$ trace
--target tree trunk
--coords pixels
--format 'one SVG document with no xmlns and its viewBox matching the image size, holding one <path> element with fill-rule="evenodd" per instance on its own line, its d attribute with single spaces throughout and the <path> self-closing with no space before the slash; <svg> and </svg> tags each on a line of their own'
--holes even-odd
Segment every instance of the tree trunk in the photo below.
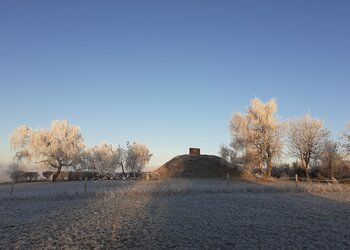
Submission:
<svg viewBox="0 0 350 250">
<path fill-rule="evenodd" d="M 57 171 L 53 174 L 52 178 L 52 182 L 55 182 L 57 178 L 61 171 L 62 167 L 63 166 L 59 166 L 57 169 Z"/>
<path fill-rule="evenodd" d="M 121 162 L 121 165 L 123 174 L 125 174 L 123 162 Z"/>
<path fill-rule="evenodd" d="M 269 158 L 267 161 L 267 169 L 268 173 L 267 174 L 267 178 L 270 178 L 271 177 L 272 167 L 271 161 Z"/>
<path fill-rule="evenodd" d="M 301 158 L 301 162 L 305 172 L 306 179 L 308 182 L 309 178 L 308 171 L 307 171 L 308 169 L 309 161 L 305 159 L 302 157 Z"/>
<path fill-rule="evenodd" d="M 262 172 L 265 179 L 266 179 L 267 176 L 265 170 L 264 172 L 262 161 L 260 161 L 259 166 Z"/>
<path fill-rule="evenodd" d="M 309 181 L 308 167 L 308 166 L 306 163 L 304 167 L 306 178 L 306 180 Z"/>
<path fill-rule="evenodd" d="M 330 174 L 331 179 L 335 178 L 334 170 L 333 163 L 334 162 L 330 162 L 329 164 Z"/>
</svg>

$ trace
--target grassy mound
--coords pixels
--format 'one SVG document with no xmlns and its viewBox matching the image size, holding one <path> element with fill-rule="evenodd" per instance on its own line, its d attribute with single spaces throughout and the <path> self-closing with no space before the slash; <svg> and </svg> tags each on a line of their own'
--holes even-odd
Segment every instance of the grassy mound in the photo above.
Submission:
<svg viewBox="0 0 350 250">
<path fill-rule="evenodd" d="M 182 155 L 175 157 L 153 172 L 153 177 L 164 178 L 218 178 L 222 177 L 225 178 L 228 172 L 231 176 L 237 177 L 241 175 L 238 167 L 232 165 L 223 159 L 217 156 L 209 155 L 200 155 L 196 156 L 190 155 Z"/>
</svg>

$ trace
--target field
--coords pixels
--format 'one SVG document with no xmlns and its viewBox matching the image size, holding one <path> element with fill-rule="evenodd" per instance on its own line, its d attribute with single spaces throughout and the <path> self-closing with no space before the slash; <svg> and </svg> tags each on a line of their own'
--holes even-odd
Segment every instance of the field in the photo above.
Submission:
<svg viewBox="0 0 350 250">
<path fill-rule="evenodd" d="M 350 249 L 350 187 L 346 185 L 301 184 L 296 188 L 293 182 L 275 182 L 271 183 L 231 180 L 228 187 L 225 180 L 218 179 L 212 180 L 197 180 L 125 181 L 87 181 L 85 193 L 85 182 L 31 183 L 15 185 L 12 196 L 10 194 L 10 185 L 0 185 L 0 249 L 109 249 L 113 248 L 138 249 L 272 249 Z"/>
</svg>

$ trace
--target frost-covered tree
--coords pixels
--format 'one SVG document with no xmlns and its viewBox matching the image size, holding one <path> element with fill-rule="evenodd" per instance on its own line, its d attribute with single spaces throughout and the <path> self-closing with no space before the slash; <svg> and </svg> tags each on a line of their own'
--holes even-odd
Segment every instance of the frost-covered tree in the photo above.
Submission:
<svg viewBox="0 0 350 250">
<path fill-rule="evenodd" d="M 317 160 L 321 156 L 322 150 L 329 135 L 329 131 L 323 127 L 323 122 L 317 119 L 312 118 L 307 114 L 302 117 L 289 120 L 286 124 L 287 124 L 287 135 L 288 145 L 291 156 L 297 157 L 301 162 L 306 174 L 307 178 L 309 177 L 308 172 L 308 168 L 311 160 Z"/>
<path fill-rule="evenodd" d="M 111 145 L 106 142 L 103 142 L 99 145 L 93 146 L 93 147 L 87 150 L 88 160 L 91 167 L 101 173 L 111 173 L 115 172 L 122 162 L 122 158 L 123 156 L 119 146 L 116 150 L 112 145 Z"/>
<path fill-rule="evenodd" d="M 343 133 L 343 146 L 344 148 L 347 152 L 348 153 L 350 154 L 350 122 L 347 126 L 346 130 Z"/>
<path fill-rule="evenodd" d="M 125 170 L 126 158 L 127 152 L 122 146 L 118 145 L 117 151 L 119 156 L 120 164 L 122 171 L 123 174 L 125 174 Z"/>
<path fill-rule="evenodd" d="M 36 131 L 25 125 L 18 127 L 20 128 L 15 129 L 10 138 L 10 142 L 12 149 L 16 151 L 15 157 L 14 158 L 20 161 L 24 160 L 31 161 L 35 160 L 38 164 L 51 167 L 56 169 L 52 180 L 55 181 L 60 172 L 63 167 L 73 167 L 79 163 L 81 154 L 85 147 L 83 138 L 81 136 L 79 127 L 69 124 L 67 120 L 56 120 L 51 123 L 51 127 L 48 129 L 41 129 Z"/>
<path fill-rule="evenodd" d="M 127 145 L 125 163 L 126 161 L 126 168 L 135 174 L 140 172 L 146 165 L 150 160 L 152 156 L 152 155 L 146 145 L 137 143 L 135 142 L 131 144 L 128 141 Z"/>
<path fill-rule="evenodd" d="M 280 155 L 282 148 L 282 141 L 281 124 L 275 116 L 277 109 L 277 104 L 275 99 L 271 99 L 267 103 L 263 103 L 260 99 L 256 98 L 251 101 L 246 114 L 235 113 L 231 121 L 230 125 L 232 138 L 235 143 L 241 146 L 246 154 L 251 153 L 257 158 L 260 168 L 266 178 L 271 177 L 272 162 L 276 157 Z M 267 173 L 263 167 L 264 163 L 267 167 Z"/>
</svg>

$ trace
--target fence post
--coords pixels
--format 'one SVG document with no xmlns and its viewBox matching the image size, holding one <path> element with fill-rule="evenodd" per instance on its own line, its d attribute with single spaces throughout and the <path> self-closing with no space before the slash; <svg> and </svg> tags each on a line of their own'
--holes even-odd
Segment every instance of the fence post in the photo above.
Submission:
<svg viewBox="0 0 350 250">
<path fill-rule="evenodd" d="M 295 176 L 295 184 L 297 188 L 298 177 L 297 173 Z"/>
<path fill-rule="evenodd" d="M 227 187 L 229 187 L 230 175 L 228 172 L 226 178 L 227 176 Z"/>
<path fill-rule="evenodd" d="M 14 182 L 12 179 L 11 183 L 11 187 L 10 194 L 12 197 L 14 186 Z"/>
<path fill-rule="evenodd" d="M 84 193 L 86 193 L 87 189 L 87 179 L 89 178 L 85 177 L 84 189 Z"/>
</svg>

